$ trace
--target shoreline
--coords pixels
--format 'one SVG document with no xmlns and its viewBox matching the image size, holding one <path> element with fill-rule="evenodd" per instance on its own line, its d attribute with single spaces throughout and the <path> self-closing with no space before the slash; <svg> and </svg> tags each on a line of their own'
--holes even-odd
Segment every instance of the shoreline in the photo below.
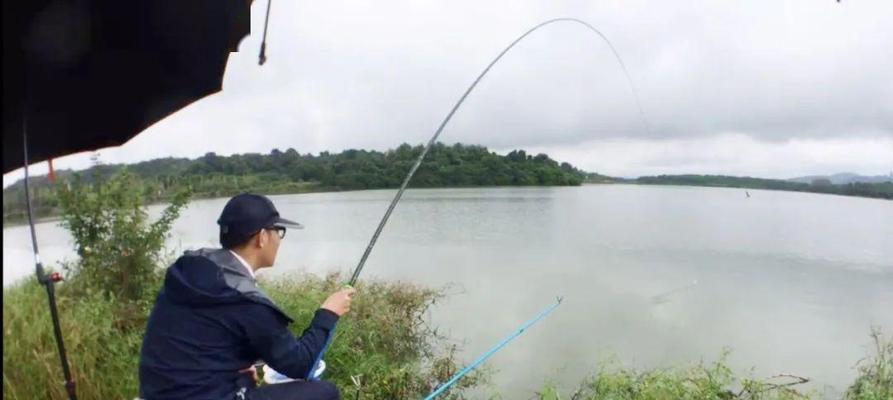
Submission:
<svg viewBox="0 0 893 400">
<path fill-rule="evenodd" d="M 407 189 L 471 189 L 478 188 L 482 189 L 493 188 L 543 188 L 566 187 L 577 187 L 587 185 L 624 185 L 647 186 L 715 188 L 726 189 L 759 190 L 778 192 L 807 193 L 819 195 L 828 195 L 845 197 L 893 201 L 893 199 L 882 197 L 835 193 L 805 190 L 795 190 L 733 186 L 705 185 L 661 183 L 641 183 L 633 181 L 589 182 L 584 181 L 579 185 L 507 185 L 485 186 L 448 186 L 413 188 Z M 347 192 L 377 190 L 393 190 L 397 188 L 355 189 L 323 188 L 317 190 L 309 190 L 293 192 L 257 192 L 261 194 L 270 196 L 277 195 L 289 195 L 319 193 Z M 21 218 L 9 219 L 4 218 L 3 229 L 12 228 L 28 225 L 27 216 L 23 214 Z M 62 216 L 56 214 L 37 218 L 35 224 L 60 221 Z M 195 195 L 190 198 L 190 202 L 196 200 L 203 200 L 227 197 L 231 195 Z M 168 201 L 162 200 L 148 203 L 147 206 L 164 204 Z"/>
<path fill-rule="evenodd" d="M 589 183 L 583 182 L 579 185 L 520 185 L 466 186 L 413 187 L 408 187 L 407 190 L 414 189 L 471 189 L 504 188 L 544 188 L 567 187 L 575 187 L 602 183 Z M 306 190 L 291 192 L 285 192 L 275 191 L 269 192 L 248 190 L 243 192 L 250 192 L 270 196 L 344 192 L 370 191 L 379 190 L 396 190 L 399 188 L 392 188 L 343 189 L 337 188 L 322 188 L 318 190 Z M 12 228 L 25 225 L 28 225 L 27 214 L 23 214 L 20 218 L 8 219 L 4 218 L 3 225 L 3 229 Z M 242 192 L 219 195 L 191 195 L 189 201 L 226 198 Z M 50 215 L 36 218 L 35 223 L 36 224 L 61 220 L 61 216 L 57 214 Z M 145 206 L 150 206 L 164 204 L 168 203 L 167 199 L 149 202 Z"/>
</svg>

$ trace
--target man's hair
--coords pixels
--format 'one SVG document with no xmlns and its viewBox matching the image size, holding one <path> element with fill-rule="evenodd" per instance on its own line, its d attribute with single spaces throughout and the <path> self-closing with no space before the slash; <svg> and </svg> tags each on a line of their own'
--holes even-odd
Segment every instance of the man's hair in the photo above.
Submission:
<svg viewBox="0 0 893 400">
<path fill-rule="evenodd" d="M 220 239 L 221 244 L 224 249 L 231 250 L 237 249 L 243 247 L 249 243 L 253 239 L 255 235 L 251 235 L 246 239 L 241 240 L 237 235 L 222 235 Z"/>
</svg>

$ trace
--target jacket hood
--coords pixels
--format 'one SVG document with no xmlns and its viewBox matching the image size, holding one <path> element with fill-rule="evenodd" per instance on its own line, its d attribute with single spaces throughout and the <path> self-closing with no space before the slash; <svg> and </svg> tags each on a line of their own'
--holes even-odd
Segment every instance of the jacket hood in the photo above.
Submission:
<svg viewBox="0 0 893 400">
<path fill-rule="evenodd" d="M 235 289 L 227 285 L 224 276 L 224 270 L 208 258 L 199 255 L 187 253 L 179 258 L 167 271 L 164 284 L 164 292 L 173 303 L 197 306 L 206 306 L 233 303 L 242 300 L 242 295 Z"/>
<path fill-rule="evenodd" d="M 251 301 L 270 306 L 291 322 L 292 319 L 275 305 L 257 286 L 255 280 L 236 257 L 230 251 L 223 249 L 202 249 L 194 251 L 187 251 L 166 271 L 163 293 L 174 303 L 192 306 L 209 306 Z"/>
</svg>

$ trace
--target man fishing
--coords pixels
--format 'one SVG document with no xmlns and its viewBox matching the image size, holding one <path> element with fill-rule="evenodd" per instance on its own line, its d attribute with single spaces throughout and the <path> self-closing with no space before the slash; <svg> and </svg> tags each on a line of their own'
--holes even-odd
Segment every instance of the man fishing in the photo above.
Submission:
<svg viewBox="0 0 893 400">
<path fill-rule="evenodd" d="M 329 296 L 316 312 L 309 326 L 299 338 L 286 329 L 293 320 L 256 286 L 255 273 L 259 269 L 273 266 L 282 240 L 288 227 L 301 228 L 300 224 L 281 217 L 272 202 L 267 197 L 251 194 L 240 194 L 228 200 L 218 220 L 222 249 L 204 249 L 186 252 L 167 270 L 164 283 L 149 318 L 141 351 L 139 372 L 141 397 L 146 400 L 178 399 L 251 400 L 328 400 L 341 398 L 338 389 L 330 382 L 297 380 L 286 383 L 256 387 L 255 361 L 260 359 L 278 372 L 292 378 L 304 380 L 339 318 L 349 311 L 355 289 L 343 289 Z"/>
</svg>

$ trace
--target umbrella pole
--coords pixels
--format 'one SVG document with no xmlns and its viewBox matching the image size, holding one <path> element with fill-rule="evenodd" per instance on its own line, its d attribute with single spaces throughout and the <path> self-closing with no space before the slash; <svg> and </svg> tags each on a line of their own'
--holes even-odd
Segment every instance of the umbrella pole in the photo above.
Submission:
<svg viewBox="0 0 893 400">
<path fill-rule="evenodd" d="M 27 136 L 27 131 L 25 123 L 23 121 L 23 131 L 24 163 L 25 179 L 24 181 L 29 224 L 36 268 L 36 273 L 38 282 L 45 286 L 48 298 L 55 339 L 59 353 L 61 363 L 65 380 L 65 388 L 70 400 L 77 400 L 75 383 L 72 378 L 66 352 L 64 345 L 55 296 L 55 283 L 61 280 L 61 275 L 57 272 L 51 275 L 47 275 L 44 270 L 39 254 L 33 215 L 29 185 L 29 170 Z"/>
</svg>

